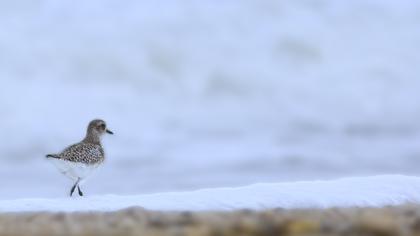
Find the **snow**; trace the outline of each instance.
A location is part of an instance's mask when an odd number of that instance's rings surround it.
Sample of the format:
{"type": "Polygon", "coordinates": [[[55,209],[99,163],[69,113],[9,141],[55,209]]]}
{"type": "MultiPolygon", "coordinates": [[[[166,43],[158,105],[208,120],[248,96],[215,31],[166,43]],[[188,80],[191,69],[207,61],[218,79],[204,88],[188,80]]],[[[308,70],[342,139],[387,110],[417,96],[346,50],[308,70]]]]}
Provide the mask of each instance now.
{"type": "Polygon", "coordinates": [[[383,175],[381,176],[347,178],[330,181],[321,181],[278,183],[269,183],[255,184],[243,187],[206,189],[188,192],[161,193],[131,196],[104,195],[79,198],[40,199],[28,199],[6,200],[0,201],[0,212],[59,211],[69,212],[76,211],[112,211],[132,207],[142,207],[149,210],[192,211],[249,209],[260,210],[274,208],[318,208],[341,207],[377,207],[409,203],[420,203],[420,177],[414,177],[398,175],[383,175]]]}
{"type": "Polygon", "coordinates": [[[136,195],[158,192],[175,192],[206,188],[242,186],[258,183],[338,178],[365,175],[392,174],[416,175],[420,173],[420,16],[420,1],[406,0],[297,1],[293,0],[194,1],[189,0],[156,1],[78,0],[0,1],[0,172],[1,200],[27,198],[64,198],[72,184],[44,159],[45,154],[57,152],[82,138],[87,124],[93,118],[104,118],[115,135],[104,140],[107,159],[103,167],[85,184],[84,192],[101,196],[108,194],[136,195]]]}

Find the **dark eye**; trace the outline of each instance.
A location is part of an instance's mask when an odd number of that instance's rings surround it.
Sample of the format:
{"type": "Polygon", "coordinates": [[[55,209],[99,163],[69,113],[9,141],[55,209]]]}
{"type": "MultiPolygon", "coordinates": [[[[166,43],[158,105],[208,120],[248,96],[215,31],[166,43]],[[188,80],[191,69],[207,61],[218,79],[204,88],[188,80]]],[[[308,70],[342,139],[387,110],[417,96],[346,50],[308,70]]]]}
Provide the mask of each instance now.
{"type": "Polygon", "coordinates": [[[105,129],[106,127],[106,125],[105,124],[101,124],[99,127],[102,129],[105,129]]]}

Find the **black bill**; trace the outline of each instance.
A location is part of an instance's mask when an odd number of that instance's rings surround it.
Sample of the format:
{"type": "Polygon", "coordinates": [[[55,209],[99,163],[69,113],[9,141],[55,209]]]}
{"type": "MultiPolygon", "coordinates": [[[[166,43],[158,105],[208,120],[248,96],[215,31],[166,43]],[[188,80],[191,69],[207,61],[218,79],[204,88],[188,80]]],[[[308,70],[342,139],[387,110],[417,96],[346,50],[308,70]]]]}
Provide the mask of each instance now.
{"type": "Polygon", "coordinates": [[[107,129],[106,128],[106,133],[113,135],[114,133],[111,131],[107,129]]]}

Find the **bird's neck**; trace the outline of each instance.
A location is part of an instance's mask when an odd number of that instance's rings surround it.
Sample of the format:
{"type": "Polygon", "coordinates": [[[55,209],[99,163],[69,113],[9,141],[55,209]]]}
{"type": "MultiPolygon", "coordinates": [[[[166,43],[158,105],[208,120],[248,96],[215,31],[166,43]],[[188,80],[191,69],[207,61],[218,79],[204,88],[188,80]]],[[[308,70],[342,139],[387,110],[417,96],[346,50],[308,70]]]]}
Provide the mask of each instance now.
{"type": "Polygon", "coordinates": [[[88,133],[84,139],[83,142],[86,143],[90,143],[94,144],[101,145],[101,141],[100,136],[95,134],[89,133],[88,133]]]}

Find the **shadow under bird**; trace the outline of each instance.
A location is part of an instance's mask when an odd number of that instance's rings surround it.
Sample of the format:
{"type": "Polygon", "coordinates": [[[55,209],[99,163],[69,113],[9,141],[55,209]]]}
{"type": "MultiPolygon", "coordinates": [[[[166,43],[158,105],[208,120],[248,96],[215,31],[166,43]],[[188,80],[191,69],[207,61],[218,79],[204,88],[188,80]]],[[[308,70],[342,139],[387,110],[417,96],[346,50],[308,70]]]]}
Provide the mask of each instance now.
{"type": "Polygon", "coordinates": [[[105,121],[98,119],[89,122],[86,136],[82,141],[68,147],[58,154],[48,154],[46,157],[58,168],[60,172],[74,181],[74,184],[69,192],[71,197],[77,186],[79,196],[83,196],[80,186],[85,179],[97,168],[103,163],[105,156],[104,150],[101,143],[101,139],[104,134],[113,134],[107,127],[105,121]]]}

